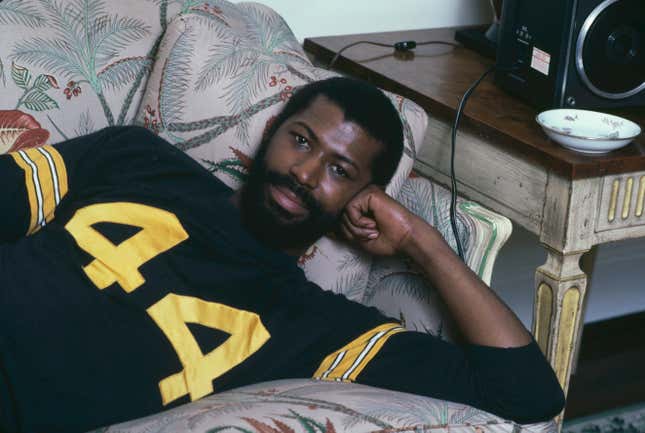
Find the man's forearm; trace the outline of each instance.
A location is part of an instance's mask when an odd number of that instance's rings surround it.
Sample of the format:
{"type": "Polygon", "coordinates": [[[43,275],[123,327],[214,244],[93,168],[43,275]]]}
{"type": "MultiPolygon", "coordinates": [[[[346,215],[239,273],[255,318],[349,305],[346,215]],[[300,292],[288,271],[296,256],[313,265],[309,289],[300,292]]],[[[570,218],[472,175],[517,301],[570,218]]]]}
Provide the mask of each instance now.
{"type": "Polygon", "coordinates": [[[413,225],[413,229],[404,247],[405,253],[420,266],[438,291],[458,325],[467,342],[480,345],[500,347],[517,347],[527,345],[532,337],[517,317],[491,289],[473,272],[465,265],[444,240],[438,231],[419,218],[413,225]]]}

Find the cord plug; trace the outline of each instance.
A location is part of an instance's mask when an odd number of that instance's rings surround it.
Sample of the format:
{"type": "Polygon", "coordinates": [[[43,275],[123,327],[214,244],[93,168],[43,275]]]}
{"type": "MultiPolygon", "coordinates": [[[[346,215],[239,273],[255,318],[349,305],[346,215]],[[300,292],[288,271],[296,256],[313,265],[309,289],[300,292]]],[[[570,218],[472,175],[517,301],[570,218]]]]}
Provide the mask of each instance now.
{"type": "Polygon", "coordinates": [[[416,41],[408,40],[410,41],[404,41],[396,42],[394,45],[394,49],[397,51],[407,51],[416,48],[417,44],[416,41]]]}

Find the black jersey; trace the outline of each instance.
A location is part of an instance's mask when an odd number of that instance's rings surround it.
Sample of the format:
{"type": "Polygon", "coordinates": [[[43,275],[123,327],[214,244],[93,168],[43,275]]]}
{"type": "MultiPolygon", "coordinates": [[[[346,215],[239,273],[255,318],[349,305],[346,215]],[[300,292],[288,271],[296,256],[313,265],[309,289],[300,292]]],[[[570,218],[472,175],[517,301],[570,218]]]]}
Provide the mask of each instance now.
{"type": "Polygon", "coordinates": [[[261,245],[241,226],[238,210],[230,203],[231,191],[193,160],[163,140],[139,127],[110,128],[56,145],[0,156],[0,178],[2,185],[0,240],[0,411],[4,431],[46,432],[76,432],[147,415],[223,390],[260,381],[292,377],[315,377],[328,380],[355,381],[464,402],[519,419],[531,412],[519,395],[537,378],[550,384],[546,416],[555,415],[562,401],[553,374],[535,344],[511,350],[469,346],[466,351],[425,334],[406,332],[396,321],[308,282],[291,257],[261,245]],[[506,372],[500,365],[520,362],[532,370],[531,374],[506,372]],[[487,396],[486,389],[493,383],[502,391],[487,396]]]}

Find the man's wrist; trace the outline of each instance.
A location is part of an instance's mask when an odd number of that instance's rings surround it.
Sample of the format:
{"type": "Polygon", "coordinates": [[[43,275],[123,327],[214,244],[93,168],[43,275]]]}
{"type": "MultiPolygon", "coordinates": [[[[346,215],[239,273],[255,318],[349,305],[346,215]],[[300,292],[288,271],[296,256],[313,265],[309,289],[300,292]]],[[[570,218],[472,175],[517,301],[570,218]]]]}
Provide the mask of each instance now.
{"type": "Polygon", "coordinates": [[[411,229],[409,233],[401,247],[401,252],[419,264],[428,260],[435,250],[434,246],[445,242],[442,236],[436,229],[424,220],[416,215],[412,214],[412,218],[410,223],[411,229]]]}

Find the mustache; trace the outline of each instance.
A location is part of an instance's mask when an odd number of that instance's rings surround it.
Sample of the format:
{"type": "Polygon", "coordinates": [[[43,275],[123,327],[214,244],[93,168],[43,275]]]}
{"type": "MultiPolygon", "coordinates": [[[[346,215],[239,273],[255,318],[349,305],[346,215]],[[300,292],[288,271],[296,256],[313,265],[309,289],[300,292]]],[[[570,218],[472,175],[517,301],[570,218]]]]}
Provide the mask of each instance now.
{"type": "Polygon", "coordinates": [[[311,213],[322,213],[322,208],[320,204],[313,196],[308,189],[296,181],[293,177],[275,172],[266,170],[265,177],[266,182],[278,186],[287,188],[295,194],[304,204],[311,213]]]}

